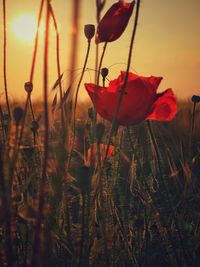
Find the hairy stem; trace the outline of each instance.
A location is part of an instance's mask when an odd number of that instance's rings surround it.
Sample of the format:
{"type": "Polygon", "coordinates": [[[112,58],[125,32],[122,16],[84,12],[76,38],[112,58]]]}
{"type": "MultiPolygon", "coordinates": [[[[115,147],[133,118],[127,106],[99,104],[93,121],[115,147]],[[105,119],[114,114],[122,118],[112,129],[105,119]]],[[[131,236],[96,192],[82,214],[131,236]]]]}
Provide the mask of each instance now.
{"type": "Polygon", "coordinates": [[[128,79],[128,75],[130,67],[132,55],[134,41],[135,39],[138,22],[139,17],[140,5],[140,0],[138,0],[137,3],[136,8],[136,12],[134,22],[132,35],[131,39],[129,52],[127,66],[125,77],[123,83],[118,100],[116,108],[114,114],[111,129],[108,140],[107,148],[106,151],[104,161],[105,162],[107,158],[110,144],[111,143],[111,139],[113,134],[115,125],[117,120],[117,116],[119,112],[121,104],[125,91],[126,86],[128,79]]]}

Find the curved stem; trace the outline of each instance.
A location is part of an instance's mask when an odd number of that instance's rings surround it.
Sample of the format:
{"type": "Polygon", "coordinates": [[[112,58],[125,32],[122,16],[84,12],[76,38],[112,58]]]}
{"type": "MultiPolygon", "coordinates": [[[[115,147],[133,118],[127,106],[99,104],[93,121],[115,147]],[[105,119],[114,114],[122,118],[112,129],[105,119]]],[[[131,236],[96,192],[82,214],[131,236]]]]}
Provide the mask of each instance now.
{"type": "Polygon", "coordinates": [[[75,130],[76,124],[75,126],[76,122],[76,111],[78,96],[79,91],[80,87],[84,74],[86,68],[89,55],[91,43],[91,40],[88,40],[88,43],[86,55],[83,68],[81,74],[77,87],[76,92],[75,98],[74,109],[74,141],[75,139],[75,134],[76,128],[75,130]]]}
{"type": "MultiPolygon", "coordinates": [[[[37,30],[35,38],[34,48],[32,61],[29,81],[32,83],[33,81],[35,66],[36,58],[38,47],[39,30],[39,29],[41,22],[43,8],[44,4],[44,0],[41,0],[41,2],[39,12],[37,26],[37,30]]],[[[34,112],[33,110],[31,98],[30,96],[29,99],[30,108],[33,120],[35,120],[34,112]]],[[[26,117],[26,114],[25,115],[26,117]]]]}
{"type": "MultiPolygon", "coordinates": [[[[56,55],[57,65],[57,69],[58,79],[61,75],[60,66],[60,40],[58,27],[55,16],[51,3],[50,4],[50,13],[53,20],[54,26],[56,33],[56,55]]],[[[62,103],[60,108],[61,110],[61,123],[63,131],[64,131],[65,127],[64,118],[64,113],[63,106],[62,103]]],[[[61,103],[63,98],[62,90],[61,79],[59,82],[60,104],[61,103]]]]}
{"type": "Polygon", "coordinates": [[[7,72],[6,74],[7,61],[6,44],[7,39],[6,30],[6,0],[3,0],[3,25],[4,35],[3,52],[3,71],[4,81],[4,85],[6,100],[7,110],[10,118],[11,118],[11,114],[10,110],[8,94],[7,83],[7,72]]]}
{"type": "Polygon", "coordinates": [[[44,0],[41,0],[41,1],[38,17],[37,26],[37,30],[35,38],[34,48],[32,60],[30,75],[29,81],[32,82],[33,80],[34,73],[35,67],[36,58],[38,46],[39,30],[39,29],[41,22],[42,15],[44,3],[44,0]]]}
{"type": "Polygon", "coordinates": [[[140,6],[140,0],[138,0],[137,3],[136,8],[136,12],[135,16],[133,29],[130,46],[128,58],[127,67],[125,76],[123,84],[121,89],[116,108],[114,114],[111,129],[109,136],[108,141],[107,147],[105,155],[104,162],[104,164],[106,160],[108,155],[109,148],[111,141],[112,136],[114,131],[114,127],[117,120],[117,116],[119,112],[121,104],[125,91],[126,86],[128,79],[128,75],[130,67],[132,55],[133,46],[136,34],[137,27],[138,23],[140,6]]]}

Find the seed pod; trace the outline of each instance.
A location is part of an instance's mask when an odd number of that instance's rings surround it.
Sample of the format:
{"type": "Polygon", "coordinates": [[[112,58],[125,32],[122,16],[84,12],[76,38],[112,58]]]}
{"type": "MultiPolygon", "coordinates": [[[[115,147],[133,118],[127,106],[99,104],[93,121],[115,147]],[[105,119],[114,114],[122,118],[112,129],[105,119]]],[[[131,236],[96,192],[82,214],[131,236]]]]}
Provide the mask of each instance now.
{"type": "Polygon", "coordinates": [[[109,72],[108,68],[102,68],[101,70],[101,74],[104,80],[106,78],[109,72]]]}
{"type": "Polygon", "coordinates": [[[23,116],[23,112],[24,113],[22,108],[20,107],[16,107],[13,112],[13,116],[16,124],[18,126],[23,116]]]}
{"type": "Polygon", "coordinates": [[[24,85],[25,90],[27,93],[31,93],[33,89],[33,85],[32,82],[26,82],[24,85]]]}
{"type": "Polygon", "coordinates": [[[95,26],[92,24],[88,24],[84,26],[84,31],[85,35],[89,42],[94,36],[95,32],[95,26]]]}
{"type": "Polygon", "coordinates": [[[194,95],[193,95],[191,100],[193,101],[191,102],[198,103],[200,102],[200,96],[194,95]]]}
{"type": "Polygon", "coordinates": [[[100,143],[101,143],[103,137],[105,132],[105,128],[104,124],[100,123],[99,122],[96,126],[96,134],[97,142],[100,143]]]}

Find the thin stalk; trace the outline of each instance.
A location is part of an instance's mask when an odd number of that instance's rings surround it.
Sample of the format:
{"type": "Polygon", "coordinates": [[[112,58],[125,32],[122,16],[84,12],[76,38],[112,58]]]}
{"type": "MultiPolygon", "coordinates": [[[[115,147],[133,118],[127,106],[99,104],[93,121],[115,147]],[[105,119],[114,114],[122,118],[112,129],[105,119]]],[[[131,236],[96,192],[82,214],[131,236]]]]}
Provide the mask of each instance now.
{"type": "Polygon", "coordinates": [[[82,81],[86,68],[89,55],[91,44],[91,39],[88,39],[88,43],[87,50],[84,63],[80,78],[76,89],[75,101],[74,106],[74,138],[75,140],[76,128],[76,111],[78,96],[79,91],[81,83],[82,83],[82,81]]]}
{"type": "Polygon", "coordinates": [[[193,159],[190,157],[194,156],[191,154],[193,154],[192,150],[193,152],[193,144],[192,146],[193,142],[194,131],[195,125],[195,116],[196,106],[196,102],[193,103],[192,119],[191,128],[189,142],[189,160],[193,159]]]}
{"type": "Polygon", "coordinates": [[[6,190],[5,184],[4,169],[3,153],[1,145],[0,146],[0,191],[2,204],[3,202],[4,204],[5,220],[5,252],[8,266],[11,267],[13,266],[13,261],[12,263],[13,257],[12,241],[11,236],[11,225],[10,202],[10,195],[6,190]]]}
{"type": "Polygon", "coordinates": [[[85,239],[84,241],[85,237],[85,193],[83,193],[82,196],[82,216],[81,231],[81,240],[80,245],[79,260],[79,265],[78,265],[79,267],[83,266],[84,267],[82,263],[83,263],[83,259],[85,255],[84,254],[84,243],[85,239]]]}
{"type": "Polygon", "coordinates": [[[99,211],[101,215],[101,223],[103,240],[103,244],[105,261],[105,266],[109,267],[110,266],[109,263],[108,246],[107,234],[106,219],[106,206],[104,202],[104,190],[103,185],[104,187],[103,170],[101,164],[101,163],[100,145],[98,141],[97,144],[97,150],[98,164],[99,182],[99,190],[100,204],[101,208],[99,211]]]}
{"type": "MultiPolygon", "coordinates": [[[[97,114],[96,109],[97,93],[99,85],[100,76],[101,72],[101,69],[103,61],[105,54],[105,53],[107,46],[108,43],[106,41],[103,47],[103,52],[102,52],[98,67],[98,71],[96,73],[95,89],[94,94],[94,106],[95,120],[96,122],[96,116],[97,114]]],[[[98,45],[97,46],[98,48],[98,45]]]]}
{"type": "MultiPolygon", "coordinates": [[[[72,28],[73,30],[71,40],[71,48],[70,69],[70,80],[69,84],[72,85],[74,80],[74,71],[73,71],[76,67],[77,60],[78,42],[79,24],[79,20],[80,16],[79,16],[81,0],[75,0],[73,1],[72,14],[72,28]]],[[[67,181],[65,179],[64,184],[65,182],[64,195],[63,193],[65,203],[64,210],[65,208],[66,225],[67,239],[69,243],[70,247],[72,251],[72,265],[75,260],[74,256],[74,252],[72,239],[71,228],[71,221],[69,204],[68,187],[69,186],[67,181]]],[[[66,127],[65,135],[63,139],[68,148],[69,146],[69,136],[68,127],[66,127]]],[[[65,175],[67,175],[69,168],[69,158],[68,161],[67,166],[67,170],[66,170],[64,165],[62,166],[64,171],[65,175]]],[[[71,265],[71,261],[69,265],[70,267],[71,265]]]]}
{"type": "Polygon", "coordinates": [[[12,178],[14,173],[18,157],[20,147],[23,135],[23,133],[25,125],[25,120],[28,107],[29,100],[30,96],[30,93],[28,93],[27,96],[24,110],[22,120],[21,127],[18,140],[17,142],[16,140],[17,144],[16,149],[15,149],[13,158],[12,162],[12,166],[10,174],[10,179],[12,178]]]}
{"type": "Polygon", "coordinates": [[[6,140],[7,138],[5,128],[3,116],[3,112],[0,104],[0,126],[2,130],[2,134],[0,138],[1,138],[1,145],[0,143],[1,147],[2,147],[4,148],[6,144],[6,140]]]}
{"type": "MultiPolygon", "coordinates": [[[[33,55],[31,68],[29,81],[32,82],[33,80],[33,78],[35,66],[36,57],[38,45],[39,27],[41,22],[43,8],[44,4],[44,0],[41,0],[40,8],[39,11],[38,20],[37,31],[35,39],[34,50],[33,55]]],[[[22,139],[25,125],[26,116],[28,108],[28,104],[30,104],[33,119],[34,121],[34,115],[32,107],[31,98],[31,92],[28,92],[25,104],[23,116],[21,126],[21,128],[18,141],[18,147],[16,156],[15,161],[16,163],[17,161],[19,148],[21,144],[22,139]]],[[[14,165],[14,170],[15,168],[15,163],[14,165]]]]}
{"type": "MultiPolygon", "coordinates": [[[[38,47],[39,31],[40,26],[41,22],[42,15],[44,3],[44,0],[41,0],[39,12],[38,17],[37,26],[37,30],[35,38],[34,48],[32,60],[31,69],[30,73],[29,80],[32,84],[33,81],[34,73],[35,68],[36,58],[38,47]]],[[[32,105],[31,96],[30,96],[28,101],[29,101],[30,108],[33,120],[35,120],[34,112],[33,109],[32,105]]],[[[26,117],[26,114],[25,115],[26,117]]]]}
{"type": "MultiPolygon", "coordinates": [[[[52,6],[50,2],[50,13],[53,20],[54,26],[56,33],[56,53],[57,69],[58,79],[61,75],[60,64],[60,40],[58,27],[54,12],[52,6]]],[[[64,115],[63,105],[61,104],[60,111],[61,109],[61,123],[63,131],[65,130],[64,115]]],[[[61,103],[62,103],[63,96],[62,89],[61,80],[59,83],[60,102],[61,103]]]]}
{"type": "Polygon", "coordinates": [[[8,94],[7,81],[7,51],[6,47],[7,49],[6,43],[7,45],[7,40],[6,23],[6,0],[3,0],[3,28],[4,34],[3,51],[3,69],[4,83],[4,87],[6,99],[7,111],[9,115],[10,119],[11,118],[11,114],[10,110],[8,94]]]}
{"type": "Polygon", "coordinates": [[[44,51],[44,68],[43,72],[44,88],[44,123],[45,127],[44,146],[44,154],[42,170],[42,176],[40,181],[39,190],[39,204],[38,211],[37,226],[36,230],[34,243],[33,248],[32,267],[37,266],[38,262],[42,253],[41,238],[40,236],[42,231],[41,226],[42,219],[44,206],[45,202],[44,195],[46,176],[47,178],[47,163],[49,152],[49,146],[48,148],[49,140],[49,125],[48,104],[48,63],[49,41],[49,30],[50,14],[49,1],[47,0],[46,3],[46,13],[45,30],[44,51]]]}
{"type": "Polygon", "coordinates": [[[118,100],[116,108],[114,114],[111,129],[109,136],[108,141],[107,147],[104,160],[105,163],[108,155],[109,148],[111,141],[112,136],[114,131],[115,124],[117,120],[117,116],[119,112],[120,108],[123,98],[125,91],[126,85],[128,80],[128,76],[131,62],[133,47],[134,41],[135,39],[138,22],[139,17],[140,5],[140,0],[138,0],[137,3],[136,8],[136,12],[134,22],[132,35],[131,39],[129,52],[127,66],[125,77],[123,83],[118,100]]]}
{"type": "Polygon", "coordinates": [[[130,247],[129,242],[127,236],[124,232],[125,232],[123,226],[123,225],[117,211],[117,209],[115,205],[113,199],[112,201],[111,199],[112,203],[113,214],[115,214],[116,219],[119,226],[119,233],[121,236],[122,240],[124,244],[124,246],[129,257],[130,263],[131,261],[131,266],[135,267],[139,267],[136,259],[136,255],[135,255],[133,250],[130,247]]]}
{"type": "Polygon", "coordinates": [[[155,150],[158,164],[158,168],[160,181],[161,181],[166,192],[167,200],[170,206],[170,207],[177,231],[180,241],[181,246],[183,250],[183,254],[187,265],[188,267],[192,265],[191,264],[192,257],[189,250],[185,248],[184,241],[181,232],[178,222],[177,217],[174,210],[173,205],[169,191],[165,182],[163,178],[161,166],[160,162],[161,162],[159,149],[154,134],[152,127],[149,121],[147,121],[148,128],[153,145],[153,146],[155,150]]]}
{"type": "Polygon", "coordinates": [[[9,162],[8,169],[8,175],[7,179],[8,183],[6,188],[3,181],[4,191],[4,199],[5,207],[4,207],[6,215],[6,221],[5,225],[6,229],[6,246],[7,258],[8,266],[13,266],[13,258],[14,260],[13,253],[12,239],[11,228],[12,215],[11,210],[11,191],[14,174],[14,166],[16,162],[15,157],[16,159],[17,150],[18,138],[19,128],[19,124],[16,124],[15,137],[13,153],[11,161],[9,162]]]}

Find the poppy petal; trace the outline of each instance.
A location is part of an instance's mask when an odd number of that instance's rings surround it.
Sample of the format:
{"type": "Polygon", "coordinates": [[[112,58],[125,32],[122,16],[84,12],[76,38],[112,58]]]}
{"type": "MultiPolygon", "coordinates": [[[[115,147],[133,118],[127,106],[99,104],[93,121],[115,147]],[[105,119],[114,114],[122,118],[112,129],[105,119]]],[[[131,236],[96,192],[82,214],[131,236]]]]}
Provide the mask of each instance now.
{"type": "Polygon", "coordinates": [[[172,89],[167,89],[166,91],[157,95],[157,99],[154,103],[153,105],[151,114],[145,119],[149,120],[154,120],[165,121],[172,120],[174,117],[177,111],[177,101],[172,89]]]}

